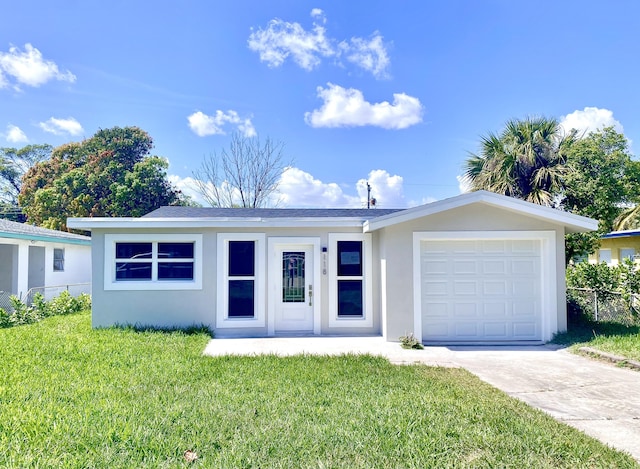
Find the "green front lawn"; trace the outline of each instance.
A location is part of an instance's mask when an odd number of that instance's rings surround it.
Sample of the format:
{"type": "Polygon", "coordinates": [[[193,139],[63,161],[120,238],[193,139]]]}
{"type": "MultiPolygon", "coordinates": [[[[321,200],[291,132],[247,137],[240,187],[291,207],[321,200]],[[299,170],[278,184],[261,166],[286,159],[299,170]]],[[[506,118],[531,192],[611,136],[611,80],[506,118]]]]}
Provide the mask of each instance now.
{"type": "Polygon", "coordinates": [[[582,320],[568,325],[568,332],[557,335],[553,341],[554,343],[570,345],[574,351],[583,346],[588,346],[602,351],[611,353],[635,360],[640,361],[640,326],[627,326],[611,322],[594,322],[582,320]]]}
{"type": "Polygon", "coordinates": [[[637,467],[632,459],[490,387],[464,370],[415,366],[393,366],[383,359],[366,356],[320,357],[203,357],[201,353],[209,337],[204,334],[145,332],[118,329],[91,331],[89,314],[51,318],[32,325],[0,330],[0,468],[82,468],[247,467],[317,468],[536,467],[637,467]],[[186,450],[196,451],[198,459],[189,465],[183,456],[186,450]]]}

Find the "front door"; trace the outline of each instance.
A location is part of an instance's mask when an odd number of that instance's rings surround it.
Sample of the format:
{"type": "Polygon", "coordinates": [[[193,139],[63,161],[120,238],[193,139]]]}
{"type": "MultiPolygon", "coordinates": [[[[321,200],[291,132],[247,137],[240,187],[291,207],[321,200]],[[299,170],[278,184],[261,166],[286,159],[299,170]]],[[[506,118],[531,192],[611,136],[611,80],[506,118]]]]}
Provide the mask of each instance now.
{"type": "Polygon", "coordinates": [[[292,245],[290,246],[279,246],[277,250],[278,266],[279,267],[275,305],[275,332],[289,331],[294,332],[312,332],[314,327],[313,308],[314,297],[313,284],[313,245],[292,245]]]}

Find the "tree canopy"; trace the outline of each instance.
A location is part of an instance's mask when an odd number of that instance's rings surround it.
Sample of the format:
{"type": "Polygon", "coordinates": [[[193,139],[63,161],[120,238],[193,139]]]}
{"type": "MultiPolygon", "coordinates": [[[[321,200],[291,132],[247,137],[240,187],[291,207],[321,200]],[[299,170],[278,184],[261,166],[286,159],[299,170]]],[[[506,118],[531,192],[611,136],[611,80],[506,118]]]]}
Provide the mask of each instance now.
{"type": "Polygon", "coordinates": [[[549,206],[553,204],[555,196],[561,191],[563,178],[567,172],[566,160],[568,150],[575,140],[576,131],[565,134],[557,119],[537,118],[527,118],[523,120],[515,119],[508,121],[501,134],[489,133],[481,138],[479,154],[470,154],[466,162],[464,176],[473,191],[482,189],[526,200],[531,202],[549,206]]]}
{"type": "Polygon", "coordinates": [[[0,218],[7,218],[17,221],[24,221],[24,217],[18,203],[18,198],[22,185],[22,178],[29,168],[35,164],[46,159],[51,155],[52,148],[49,144],[40,144],[38,145],[29,145],[19,149],[13,148],[0,148],[0,218]]]}
{"type": "Polygon", "coordinates": [[[628,149],[628,142],[624,135],[610,127],[583,135],[578,135],[576,129],[565,133],[556,119],[537,118],[509,121],[501,134],[489,134],[481,139],[479,155],[471,154],[465,163],[465,177],[472,190],[484,189],[537,203],[554,207],[599,220],[598,232],[568,235],[566,245],[567,260],[578,254],[592,252],[598,245],[599,236],[634,220],[640,221],[640,208],[636,205],[640,199],[640,162],[634,160],[628,149]]]}
{"type": "Polygon", "coordinates": [[[181,204],[185,201],[181,193],[170,184],[165,173],[169,164],[164,158],[148,155],[153,146],[152,138],[144,131],[136,127],[114,128],[99,130],[94,136],[81,142],[68,143],[55,148],[50,159],[35,164],[25,174],[18,200],[30,223],[49,228],[66,230],[66,217],[107,216],[140,216],[161,206],[181,204]]]}

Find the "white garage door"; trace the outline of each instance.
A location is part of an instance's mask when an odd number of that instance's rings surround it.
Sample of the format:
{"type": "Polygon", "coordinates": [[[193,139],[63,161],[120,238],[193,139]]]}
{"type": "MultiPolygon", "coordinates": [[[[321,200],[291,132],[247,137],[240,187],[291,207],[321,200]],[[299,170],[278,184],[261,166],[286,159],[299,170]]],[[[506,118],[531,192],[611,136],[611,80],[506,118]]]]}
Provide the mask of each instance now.
{"type": "Polygon", "coordinates": [[[424,240],[420,242],[422,335],[423,341],[468,342],[537,341],[542,340],[541,297],[541,242],[537,239],[465,239],[461,240],[424,240]]]}

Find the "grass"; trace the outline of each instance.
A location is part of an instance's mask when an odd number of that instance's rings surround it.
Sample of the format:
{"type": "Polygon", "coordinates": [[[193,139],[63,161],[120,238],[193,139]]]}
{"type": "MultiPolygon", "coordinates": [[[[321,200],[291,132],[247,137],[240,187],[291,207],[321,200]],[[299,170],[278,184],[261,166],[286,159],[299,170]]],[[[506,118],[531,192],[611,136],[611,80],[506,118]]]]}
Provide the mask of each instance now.
{"type": "Polygon", "coordinates": [[[640,361],[640,326],[627,326],[612,322],[594,322],[583,319],[581,320],[575,320],[569,324],[567,332],[557,335],[552,342],[560,344],[565,344],[571,346],[572,350],[576,350],[580,347],[584,346],[588,346],[602,351],[611,353],[635,360],[640,361]]]}
{"type": "Polygon", "coordinates": [[[176,467],[267,468],[317,467],[322,468],[534,467],[563,468],[602,467],[637,467],[634,460],[494,389],[464,370],[418,366],[393,366],[382,358],[367,356],[318,357],[206,357],[200,356],[209,337],[206,333],[137,332],[131,329],[91,330],[88,313],[50,318],[36,324],[0,330],[0,468],[172,468],[176,467]],[[192,464],[183,458],[187,449],[199,456],[192,464]]]}

